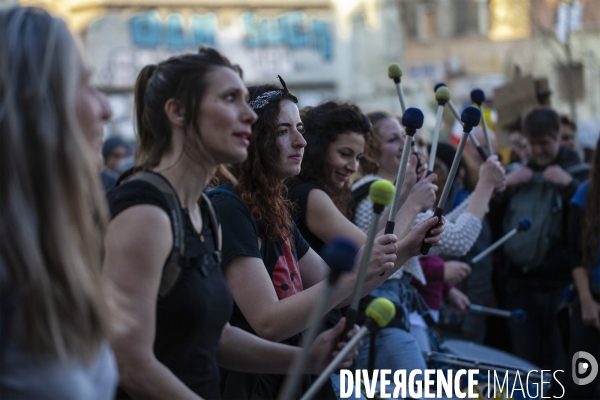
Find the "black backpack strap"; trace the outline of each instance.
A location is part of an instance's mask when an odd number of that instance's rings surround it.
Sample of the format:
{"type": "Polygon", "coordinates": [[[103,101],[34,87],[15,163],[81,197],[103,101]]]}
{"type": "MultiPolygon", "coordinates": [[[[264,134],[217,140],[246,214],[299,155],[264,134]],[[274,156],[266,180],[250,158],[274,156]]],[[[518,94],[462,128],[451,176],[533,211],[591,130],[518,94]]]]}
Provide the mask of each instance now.
{"type": "Polygon", "coordinates": [[[159,297],[162,298],[166,296],[174,286],[178,279],[181,271],[179,264],[179,260],[184,257],[185,250],[184,229],[183,219],[181,213],[181,205],[176,192],[169,182],[162,175],[148,171],[133,176],[126,181],[140,180],[151,184],[157,188],[164,196],[169,206],[170,212],[169,216],[172,224],[173,236],[173,245],[170,256],[165,263],[159,288],[159,297]]]}
{"type": "Polygon", "coordinates": [[[368,196],[371,185],[377,180],[375,179],[362,185],[351,192],[350,209],[351,215],[353,219],[358,205],[362,200],[368,196]]]}
{"type": "Polygon", "coordinates": [[[212,228],[216,249],[220,252],[222,248],[222,233],[220,224],[217,215],[216,211],[209,198],[206,194],[202,194],[201,202],[203,200],[206,204],[209,212],[209,216],[212,228]]]}

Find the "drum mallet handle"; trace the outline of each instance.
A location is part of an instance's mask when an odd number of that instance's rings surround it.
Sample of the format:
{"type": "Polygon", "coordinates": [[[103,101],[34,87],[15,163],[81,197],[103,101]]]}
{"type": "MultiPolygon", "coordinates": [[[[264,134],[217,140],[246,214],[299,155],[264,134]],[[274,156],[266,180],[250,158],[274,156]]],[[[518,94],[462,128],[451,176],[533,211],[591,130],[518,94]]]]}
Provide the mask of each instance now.
{"type": "Polygon", "coordinates": [[[480,305],[474,304],[470,304],[469,306],[469,310],[475,312],[490,315],[506,318],[510,318],[512,313],[509,311],[497,309],[480,305]]]}
{"type": "Polygon", "coordinates": [[[485,100],[485,95],[482,89],[475,89],[471,91],[471,98],[472,102],[476,104],[482,113],[481,123],[487,143],[488,152],[491,156],[493,153],[493,149],[490,135],[487,129],[485,118],[483,114],[483,103],[485,100]]]}
{"type": "MultiPolygon", "coordinates": [[[[469,133],[473,127],[478,125],[482,113],[476,107],[467,107],[463,112],[461,119],[463,123],[463,134],[459,143],[444,187],[433,216],[437,217],[438,221],[436,225],[429,230],[426,235],[426,238],[431,237],[431,231],[441,225],[445,204],[447,199],[455,177],[469,133]]],[[[427,255],[432,245],[433,244],[423,242],[421,249],[421,255],[427,255]]]]}
{"type": "MultiPolygon", "coordinates": [[[[484,162],[487,160],[488,156],[477,139],[474,133],[472,131],[468,133],[471,140],[475,146],[477,151],[480,156],[482,161],[484,162]]],[[[457,120],[461,123],[461,116],[451,99],[450,99],[447,104],[457,120]]],[[[443,86],[447,86],[445,83],[441,82],[434,87],[434,93],[439,87],[443,86]]]]}
{"type": "Polygon", "coordinates": [[[474,257],[471,261],[472,265],[478,262],[507,241],[519,232],[527,231],[531,227],[532,223],[530,219],[526,217],[522,217],[518,222],[518,226],[513,229],[489,247],[474,257]]]}
{"type": "Polygon", "coordinates": [[[524,310],[518,309],[514,311],[501,310],[499,309],[484,306],[475,304],[469,304],[469,311],[490,315],[504,318],[511,319],[517,322],[524,322],[526,318],[526,314],[524,310]]]}

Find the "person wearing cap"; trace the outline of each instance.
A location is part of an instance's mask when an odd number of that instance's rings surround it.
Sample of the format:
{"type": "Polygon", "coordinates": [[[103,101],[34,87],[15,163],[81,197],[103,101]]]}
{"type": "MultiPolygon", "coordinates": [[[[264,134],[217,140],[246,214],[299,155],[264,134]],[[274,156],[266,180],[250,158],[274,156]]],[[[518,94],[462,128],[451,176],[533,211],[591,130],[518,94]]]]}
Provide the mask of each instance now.
{"type": "Polygon", "coordinates": [[[118,173],[120,171],[119,164],[124,160],[132,156],[133,151],[131,145],[123,139],[119,137],[111,137],[105,141],[102,149],[102,153],[105,165],[108,170],[118,173]]]}

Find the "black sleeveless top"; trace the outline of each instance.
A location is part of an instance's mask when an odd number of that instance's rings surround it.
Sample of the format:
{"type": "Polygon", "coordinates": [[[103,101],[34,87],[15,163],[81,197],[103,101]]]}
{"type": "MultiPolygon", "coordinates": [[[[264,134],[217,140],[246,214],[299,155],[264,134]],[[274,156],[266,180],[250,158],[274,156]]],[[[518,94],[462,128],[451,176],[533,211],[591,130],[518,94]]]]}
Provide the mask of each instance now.
{"type": "MultiPolygon", "coordinates": [[[[216,360],[216,354],[222,330],[232,313],[233,300],[225,281],[220,266],[213,269],[204,277],[192,260],[197,260],[202,255],[216,251],[207,205],[203,203],[201,209],[203,222],[203,228],[200,236],[194,229],[187,209],[181,209],[185,235],[185,257],[181,257],[179,263],[182,269],[179,279],[171,291],[157,302],[154,353],[158,360],[168,368],[187,386],[196,393],[206,399],[220,399],[219,370],[216,360]]],[[[146,182],[133,180],[125,183],[109,191],[108,198],[112,219],[127,208],[137,205],[145,204],[157,206],[169,214],[170,209],[163,195],[156,187],[146,182]]]]}
{"type": "Polygon", "coordinates": [[[318,186],[310,183],[300,183],[288,188],[287,198],[292,202],[296,204],[296,208],[292,212],[293,219],[301,233],[310,246],[317,254],[321,254],[323,247],[325,243],[319,238],[311,232],[307,225],[307,204],[310,191],[314,189],[322,189],[318,186]]]}

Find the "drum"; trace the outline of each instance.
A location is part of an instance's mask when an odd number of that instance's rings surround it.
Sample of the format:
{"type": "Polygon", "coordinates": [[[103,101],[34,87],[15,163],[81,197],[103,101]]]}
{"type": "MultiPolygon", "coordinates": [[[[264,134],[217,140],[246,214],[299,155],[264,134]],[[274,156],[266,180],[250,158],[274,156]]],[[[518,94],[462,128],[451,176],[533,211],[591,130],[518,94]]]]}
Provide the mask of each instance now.
{"type": "MultiPolygon", "coordinates": [[[[435,369],[456,371],[460,369],[478,369],[480,373],[477,377],[478,383],[475,392],[479,394],[479,399],[536,399],[541,397],[543,391],[544,396],[548,396],[552,376],[548,371],[541,375],[541,369],[533,364],[506,352],[476,343],[458,339],[449,339],[441,343],[439,352],[429,352],[424,354],[429,368],[435,369]]],[[[466,378],[461,384],[461,388],[465,393],[467,389],[466,378]]]]}

